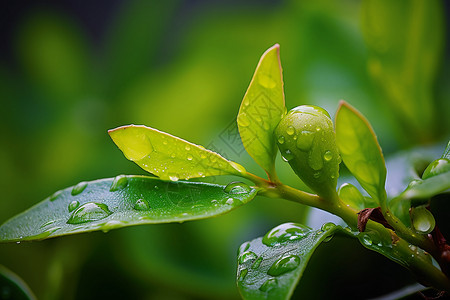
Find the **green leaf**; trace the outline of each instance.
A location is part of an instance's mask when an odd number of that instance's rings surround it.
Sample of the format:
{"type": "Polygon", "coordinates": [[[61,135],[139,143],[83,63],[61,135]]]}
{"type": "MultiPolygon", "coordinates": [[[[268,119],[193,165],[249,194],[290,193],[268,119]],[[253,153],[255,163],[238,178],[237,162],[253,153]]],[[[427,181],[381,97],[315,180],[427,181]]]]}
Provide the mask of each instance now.
{"type": "Polygon", "coordinates": [[[246,174],[245,168],[236,163],[226,159],[217,153],[210,151],[199,145],[194,144],[166,133],[149,127],[136,125],[124,126],[108,131],[109,135],[129,160],[133,161],[145,170],[163,179],[169,179],[173,181],[192,178],[230,174],[240,176],[246,174]]]}
{"type": "Polygon", "coordinates": [[[310,258],[314,251],[320,243],[328,240],[339,227],[331,223],[325,224],[321,230],[313,230],[303,225],[291,223],[287,223],[278,226],[271,230],[262,238],[258,238],[252,241],[242,244],[239,250],[237,277],[237,282],[239,290],[244,299],[289,299],[302,275],[310,258]]]}
{"type": "Polygon", "coordinates": [[[239,132],[244,146],[249,155],[263,168],[271,175],[274,170],[274,162],[277,151],[275,141],[273,135],[273,131],[286,111],[285,105],[281,64],[279,56],[279,45],[277,44],[265,51],[261,58],[245,95],[241,104],[237,120],[239,132]]]}
{"type": "Polygon", "coordinates": [[[342,159],[347,167],[361,185],[369,194],[373,198],[381,202],[385,201],[386,195],[385,189],[386,169],[383,155],[375,134],[369,123],[361,113],[344,101],[341,101],[336,116],[336,140],[342,159]]]}
{"type": "Polygon", "coordinates": [[[36,299],[33,293],[24,281],[14,273],[5,267],[0,264],[0,299],[30,300],[36,299]]]}
{"type": "Polygon", "coordinates": [[[250,201],[256,194],[256,190],[243,183],[233,182],[226,186],[213,184],[181,181],[177,182],[163,181],[157,178],[144,176],[128,176],[122,175],[114,178],[104,179],[88,182],[82,182],[74,186],[58,192],[24,212],[9,220],[0,227],[0,242],[36,240],[65,235],[99,230],[106,231],[117,228],[142,224],[178,222],[207,218],[226,213],[250,201]]]}

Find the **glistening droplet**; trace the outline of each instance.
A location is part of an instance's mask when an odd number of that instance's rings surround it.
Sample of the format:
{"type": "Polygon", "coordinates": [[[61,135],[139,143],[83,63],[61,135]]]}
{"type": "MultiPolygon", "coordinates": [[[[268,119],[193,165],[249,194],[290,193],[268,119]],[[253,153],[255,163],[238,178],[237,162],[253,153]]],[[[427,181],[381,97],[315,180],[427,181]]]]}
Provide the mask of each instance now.
{"type": "Polygon", "coordinates": [[[252,261],[257,259],[257,255],[254,252],[250,251],[246,251],[239,256],[238,260],[240,264],[243,264],[247,262],[252,261]]]}
{"type": "Polygon", "coordinates": [[[75,196],[81,193],[85,190],[88,185],[88,183],[86,182],[80,182],[72,188],[71,195],[74,196],[75,196]]]}
{"type": "Polygon", "coordinates": [[[268,275],[275,276],[279,276],[295,269],[299,266],[301,260],[299,256],[295,255],[287,255],[276,261],[270,268],[267,273],[268,275]]]}
{"type": "Polygon", "coordinates": [[[79,201],[73,200],[75,201],[71,201],[68,206],[68,211],[71,212],[78,208],[80,204],[79,201]]]}
{"type": "Polygon", "coordinates": [[[295,223],[284,223],[274,228],[268,232],[266,234],[263,238],[261,242],[267,246],[272,246],[284,243],[291,240],[297,240],[302,238],[306,236],[312,229],[304,225],[295,223]]]}
{"type": "Polygon", "coordinates": [[[147,200],[143,199],[138,199],[135,204],[134,207],[135,210],[144,211],[146,211],[150,209],[150,206],[147,200]]]}
{"type": "Polygon", "coordinates": [[[297,148],[301,150],[302,151],[308,151],[311,149],[314,138],[314,132],[306,130],[303,131],[302,130],[299,136],[298,135],[297,144],[297,148]]]}
{"type": "Polygon", "coordinates": [[[248,193],[252,190],[251,189],[247,184],[240,182],[230,182],[224,189],[224,191],[230,194],[243,194],[248,193]]]}
{"type": "Polygon", "coordinates": [[[79,224],[94,221],[100,220],[105,218],[112,214],[107,205],[102,203],[89,202],[82,205],[75,210],[67,222],[69,224],[79,224]]]}
{"type": "Polygon", "coordinates": [[[128,184],[128,180],[127,176],[123,175],[120,175],[115,177],[111,185],[110,190],[112,192],[125,188],[128,184]]]}
{"type": "Polygon", "coordinates": [[[273,289],[278,286],[278,280],[275,278],[269,278],[271,279],[267,279],[260,287],[259,290],[263,292],[267,292],[273,289]]]}

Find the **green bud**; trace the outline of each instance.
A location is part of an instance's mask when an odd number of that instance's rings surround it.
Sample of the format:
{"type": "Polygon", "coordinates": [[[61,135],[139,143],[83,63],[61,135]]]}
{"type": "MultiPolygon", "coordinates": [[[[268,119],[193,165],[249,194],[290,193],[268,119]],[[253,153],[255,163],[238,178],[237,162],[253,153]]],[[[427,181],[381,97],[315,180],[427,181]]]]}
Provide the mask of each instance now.
{"type": "Polygon", "coordinates": [[[292,109],[280,122],[274,132],[276,140],[282,156],[284,160],[288,162],[299,178],[315,192],[322,197],[333,198],[336,196],[336,190],[337,180],[339,173],[339,164],[341,160],[335,140],[335,134],[332,122],[330,116],[324,109],[315,106],[303,105],[292,109]]]}
{"type": "Polygon", "coordinates": [[[422,175],[422,179],[426,179],[443,173],[450,172],[450,160],[445,158],[441,158],[435,160],[431,163],[429,165],[425,170],[422,175]]]}

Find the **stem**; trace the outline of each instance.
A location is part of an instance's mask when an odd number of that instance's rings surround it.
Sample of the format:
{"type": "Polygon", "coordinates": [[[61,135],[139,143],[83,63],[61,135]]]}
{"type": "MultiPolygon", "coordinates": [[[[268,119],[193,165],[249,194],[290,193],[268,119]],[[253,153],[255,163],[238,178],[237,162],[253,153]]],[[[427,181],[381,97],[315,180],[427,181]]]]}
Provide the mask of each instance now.
{"type": "MultiPolygon", "coordinates": [[[[392,247],[399,257],[407,261],[406,267],[410,269],[418,278],[422,282],[438,289],[450,292],[450,280],[442,271],[435,267],[432,263],[416,253],[411,247],[409,243],[413,243],[433,255],[437,253],[436,248],[426,237],[417,234],[408,228],[387,210],[382,211],[387,213],[387,220],[394,223],[395,227],[391,225],[396,231],[394,232],[389,229],[385,228],[382,224],[369,220],[366,226],[367,230],[376,232],[385,240],[392,240],[392,247]],[[399,237],[397,234],[397,227],[399,231],[399,237]],[[432,248],[433,252],[428,251],[432,248]]],[[[351,227],[357,229],[358,218],[357,211],[346,205],[337,197],[333,199],[326,199],[314,194],[304,192],[283,184],[278,181],[269,181],[248,172],[244,177],[254,182],[254,183],[261,188],[259,194],[271,198],[281,198],[324,210],[340,217],[351,227]]]]}

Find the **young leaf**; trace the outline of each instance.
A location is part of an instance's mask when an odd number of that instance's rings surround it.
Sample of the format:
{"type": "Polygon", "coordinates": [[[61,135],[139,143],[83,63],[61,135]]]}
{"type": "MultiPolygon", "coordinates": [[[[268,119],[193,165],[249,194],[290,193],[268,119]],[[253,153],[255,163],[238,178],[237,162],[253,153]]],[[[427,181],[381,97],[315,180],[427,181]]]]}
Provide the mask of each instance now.
{"type": "Polygon", "coordinates": [[[265,51],[261,58],[241,104],[237,120],[238,128],[244,147],[252,158],[263,168],[270,174],[273,173],[275,157],[277,151],[275,141],[272,132],[283,116],[286,110],[285,105],[282,74],[282,70],[279,55],[279,45],[277,44],[265,51]]]}
{"type": "Polygon", "coordinates": [[[117,228],[142,224],[180,222],[191,220],[207,218],[226,213],[250,201],[256,194],[256,190],[243,183],[233,182],[226,186],[213,184],[181,181],[176,182],[168,181],[163,181],[157,178],[144,176],[129,176],[121,175],[114,178],[105,179],[88,182],[82,182],[72,187],[57,192],[53,195],[24,212],[9,220],[0,227],[0,242],[36,240],[65,235],[99,230],[106,231],[117,228]]]}
{"type": "Polygon", "coordinates": [[[252,241],[242,244],[239,250],[237,277],[237,284],[240,292],[244,299],[289,299],[302,275],[310,258],[314,251],[320,243],[329,239],[339,227],[331,223],[325,224],[321,230],[314,231],[307,227],[299,224],[287,223],[278,226],[271,230],[262,238],[258,238],[252,241]]]}
{"type": "Polygon", "coordinates": [[[441,158],[448,159],[450,159],[450,141],[449,141],[443,154],[441,158]]]}
{"type": "Polygon", "coordinates": [[[336,140],[342,159],[347,167],[361,185],[369,194],[373,198],[379,201],[385,201],[386,195],[385,189],[386,169],[384,159],[374,131],[365,117],[354,108],[344,101],[341,101],[336,116],[336,140]]]}
{"type": "Polygon", "coordinates": [[[28,300],[32,300],[36,299],[33,293],[24,281],[14,273],[5,267],[0,264],[0,299],[5,299],[28,300]]]}
{"type": "Polygon", "coordinates": [[[201,146],[191,143],[179,138],[149,127],[136,125],[129,125],[107,131],[115,143],[129,160],[133,161],[145,170],[165,180],[169,179],[173,181],[182,179],[229,174],[241,176],[246,173],[245,168],[236,163],[226,159],[220,155],[201,146]]]}

